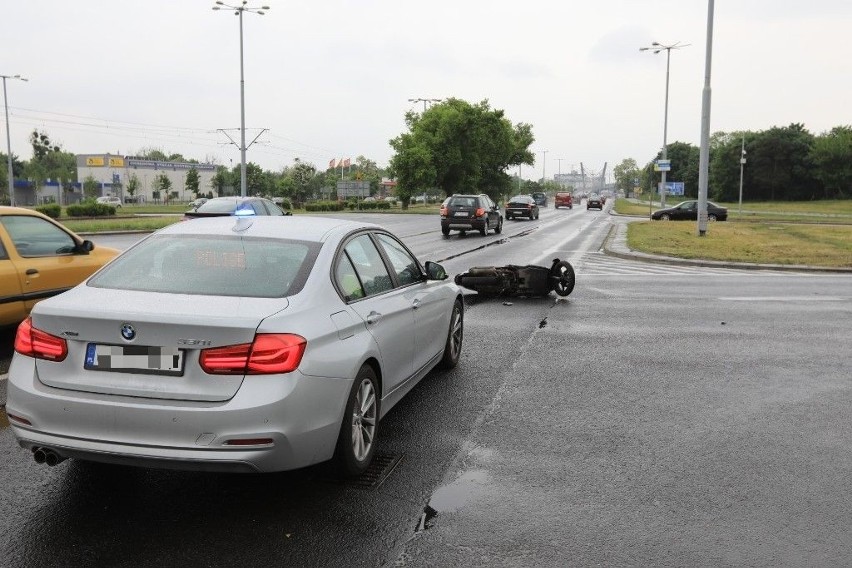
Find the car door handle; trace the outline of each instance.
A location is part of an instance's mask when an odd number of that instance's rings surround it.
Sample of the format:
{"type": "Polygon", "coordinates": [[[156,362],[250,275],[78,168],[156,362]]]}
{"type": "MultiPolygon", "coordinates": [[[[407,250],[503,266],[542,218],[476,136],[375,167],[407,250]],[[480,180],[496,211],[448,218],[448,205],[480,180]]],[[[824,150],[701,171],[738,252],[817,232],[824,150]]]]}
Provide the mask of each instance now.
{"type": "Polygon", "coordinates": [[[382,314],[379,313],[375,311],[371,311],[368,315],[365,321],[369,324],[373,324],[377,322],[382,318],[382,314]]]}
{"type": "Polygon", "coordinates": [[[421,300],[418,298],[412,301],[412,308],[416,310],[417,309],[419,308],[421,304],[421,300]]]}
{"type": "Polygon", "coordinates": [[[39,272],[38,270],[34,268],[31,268],[26,270],[25,274],[29,276],[38,274],[39,272]]]}

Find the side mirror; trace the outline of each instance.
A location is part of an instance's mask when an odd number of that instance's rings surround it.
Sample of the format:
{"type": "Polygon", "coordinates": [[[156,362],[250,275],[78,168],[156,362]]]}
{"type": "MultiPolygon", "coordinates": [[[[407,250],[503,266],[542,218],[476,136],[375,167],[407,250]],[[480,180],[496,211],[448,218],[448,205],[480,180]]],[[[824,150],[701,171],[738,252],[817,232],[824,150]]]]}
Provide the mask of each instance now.
{"type": "Polygon", "coordinates": [[[426,275],[428,280],[444,280],[448,278],[448,275],[446,271],[443,266],[435,262],[427,261],[425,264],[426,275]]]}
{"type": "Polygon", "coordinates": [[[88,240],[84,240],[78,247],[78,251],[82,254],[87,254],[94,249],[94,245],[92,241],[88,240]]]}

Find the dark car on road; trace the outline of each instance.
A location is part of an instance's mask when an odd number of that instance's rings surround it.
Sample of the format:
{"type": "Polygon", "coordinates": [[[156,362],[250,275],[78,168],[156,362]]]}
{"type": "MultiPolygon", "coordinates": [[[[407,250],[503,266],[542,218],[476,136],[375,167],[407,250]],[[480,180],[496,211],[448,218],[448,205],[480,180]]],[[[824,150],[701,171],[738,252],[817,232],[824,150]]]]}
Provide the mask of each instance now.
{"type": "Polygon", "coordinates": [[[510,220],[520,217],[526,217],[531,220],[539,218],[539,207],[534,198],[529,195],[518,195],[511,198],[507,204],[505,210],[506,218],[510,220]]]}
{"type": "Polygon", "coordinates": [[[547,207],[548,200],[546,194],[542,192],[532,192],[532,197],[537,205],[540,207],[547,207]]]}
{"type": "MultiPolygon", "coordinates": [[[[688,200],[680,203],[672,207],[658,210],[652,213],[651,219],[656,220],[691,220],[696,221],[698,217],[698,200],[688,200]]],[[[728,213],[727,209],[709,201],[707,203],[707,217],[708,221],[727,221],[728,213]]]]}
{"type": "Polygon", "coordinates": [[[283,210],[270,200],[258,197],[250,197],[230,196],[228,197],[219,197],[210,199],[184,213],[184,219],[207,217],[234,216],[251,216],[255,215],[270,216],[276,216],[291,215],[283,210]]]}
{"type": "Polygon", "coordinates": [[[602,198],[597,194],[590,194],[586,202],[587,206],[587,210],[595,208],[601,210],[603,209],[604,202],[602,198]]]}
{"type": "Polygon", "coordinates": [[[469,230],[478,230],[484,237],[490,229],[497,234],[502,232],[503,217],[497,205],[488,195],[482,194],[472,195],[453,195],[447,198],[440,209],[442,235],[448,236],[451,230],[458,230],[462,236],[469,230]]]}

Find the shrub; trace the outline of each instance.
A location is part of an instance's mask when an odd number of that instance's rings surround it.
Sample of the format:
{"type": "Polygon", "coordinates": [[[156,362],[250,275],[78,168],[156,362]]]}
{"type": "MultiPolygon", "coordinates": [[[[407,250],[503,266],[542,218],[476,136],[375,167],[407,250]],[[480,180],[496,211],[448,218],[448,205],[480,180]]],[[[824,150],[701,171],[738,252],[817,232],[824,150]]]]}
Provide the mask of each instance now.
{"type": "Polygon", "coordinates": [[[91,201],[85,201],[78,204],[71,205],[66,208],[66,213],[71,217],[95,217],[115,215],[116,209],[114,206],[98,203],[91,201]]]}
{"type": "Polygon", "coordinates": [[[61,205],[54,203],[38,206],[35,210],[54,219],[58,219],[61,215],[61,205]]]}
{"type": "Polygon", "coordinates": [[[309,212],[338,211],[341,211],[343,208],[343,204],[335,201],[318,201],[314,202],[305,204],[305,210],[309,212]]]}

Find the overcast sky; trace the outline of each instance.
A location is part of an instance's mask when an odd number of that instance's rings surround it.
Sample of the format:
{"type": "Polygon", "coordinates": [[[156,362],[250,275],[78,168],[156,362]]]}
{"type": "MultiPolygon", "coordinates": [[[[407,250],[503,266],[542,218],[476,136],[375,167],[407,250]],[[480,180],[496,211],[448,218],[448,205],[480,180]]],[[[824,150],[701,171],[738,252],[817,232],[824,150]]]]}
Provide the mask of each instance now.
{"type": "MultiPolygon", "coordinates": [[[[300,158],[324,169],[332,158],[365,156],[384,167],[393,153],[387,141],[404,131],[404,112],[424,108],[408,99],[457,97],[474,103],[486,99],[512,121],[532,124],[537,165],[523,168],[524,178],[541,178],[543,150],[547,177],[584,166],[595,173],[630,156],[644,165],[663,144],[666,56],[638,50],[652,42],[691,44],[671,53],[668,140],[699,144],[708,6],[707,0],[431,0],[261,0],[248,6],[270,5],[266,15],[243,15],[247,143],[258,137],[248,151],[248,160],[276,171],[300,158]]],[[[239,148],[217,129],[225,129],[240,143],[239,18],[230,11],[212,11],[213,0],[2,0],[0,74],[25,76],[29,82],[7,81],[13,155],[30,160],[29,132],[38,127],[69,152],[131,155],[148,148],[227,165],[240,163],[239,148]]],[[[815,134],[852,121],[851,0],[721,0],[715,3],[712,73],[711,131],[758,130],[800,122],[815,134]]]]}

